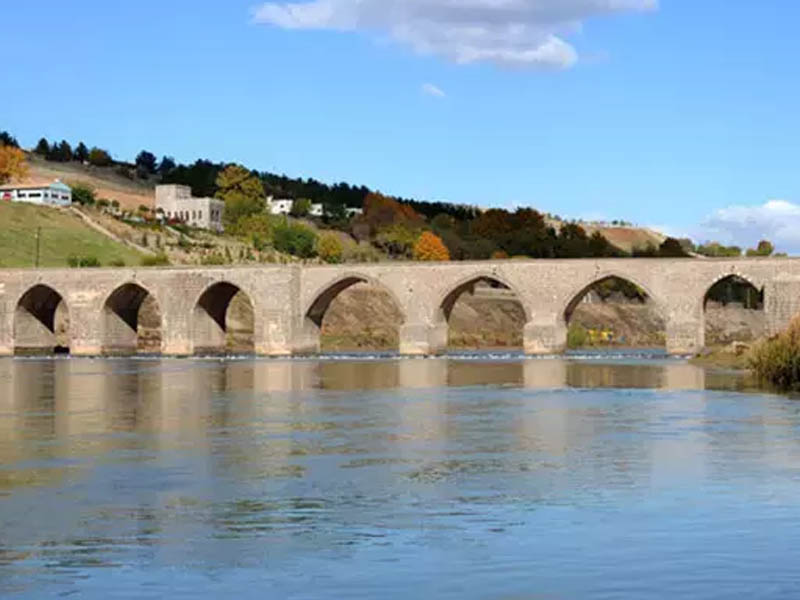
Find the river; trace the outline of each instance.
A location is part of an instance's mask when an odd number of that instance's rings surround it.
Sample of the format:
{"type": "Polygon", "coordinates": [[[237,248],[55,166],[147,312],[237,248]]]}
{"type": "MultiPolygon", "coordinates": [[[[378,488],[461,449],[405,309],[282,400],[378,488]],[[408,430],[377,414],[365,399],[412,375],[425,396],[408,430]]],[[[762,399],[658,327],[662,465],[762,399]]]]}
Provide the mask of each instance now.
{"type": "Polygon", "coordinates": [[[447,359],[331,358],[324,360],[0,359],[0,597],[161,598],[286,598],[307,599],[416,598],[516,600],[570,598],[800,598],[800,404],[792,398],[755,391],[743,375],[706,370],[669,358],[590,355],[561,359],[527,359],[511,355],[465,355],[447,359]]]}

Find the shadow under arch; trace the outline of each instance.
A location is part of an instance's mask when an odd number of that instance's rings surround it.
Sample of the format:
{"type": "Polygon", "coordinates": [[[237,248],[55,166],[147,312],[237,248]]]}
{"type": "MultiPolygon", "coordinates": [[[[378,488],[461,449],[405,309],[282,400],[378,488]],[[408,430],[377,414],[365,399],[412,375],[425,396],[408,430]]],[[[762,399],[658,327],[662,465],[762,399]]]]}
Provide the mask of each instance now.
{"type": "Polygon", "coordinates": [[[441,348],[450,347],[465,348],[494,347],[521,347],[523,343],[523,331],[531,317],[516,287],[501,276],[490,272],[478,272],[464,278],[452,285],[439,297],[432,320],[436,326],[434,347],[441,348]],[[457,305],[463,298],[464,304],[461,314],[454,314],[457,305]]]}
{"type": "Polygon", "coordinates": [[[764,308],[765,286],[759,288],[753,280],[746,276],[738,273],[729,273],[717,277],[706,290],[702,299],[702,310],[704,325],[704,341],[706,345],[713,346],[725,345],[737,342],[750,342],[766,334],[767,330],[767,320],[764,308]]]}
{"type": "Polygon", "coordinates": [[[133,282],[128,282],[117,287],[109,295],[103,306],[103,333],[102,346],[104,354],[134,354],[138,352],[157,353],[161,350],[162,322],[160,306],[154,295],[140,284],[133,282]]]}
{"type": "Polygon", "coordinates": [[[16,304],[14,318],[14,354],[31,354],[68,353],[70,342],[70,320],[69,309],[62,295],[50,286],[42,284],[38,284],[25,291],[16,304]]]}
{"type": "Polygon", "coordinates": [[[567,333],[568,348],[609,345],[658,347],[666,345],[666,314],[663,304],[649,289],[635,278],[612,272],[598,275],[589,282],[574,290],[562,301],[564,308],[561,314],[567,333]]]}
{"type": "MultiPolygon", "coordinates": [[[[364,308],[363,317],[360,324],[367,327],[358,333],[346,332],[339,344],[343,345],[335,350],[347,349],[396,350],[399,345],[399,328],[407,321],[403,305],[392,290],[381,282],[369,276],[358,273],[347,273],[326,284],[316,291],[304,313],[302,352],[320,352],[323,348],[322,336],[325,319],[335,301],[345,292],[357,286],[369,286],[370,306],[364,308]],[[376,293],[385,297],[376,296],[376,293]]],[[[337,310],[335,316],[340,317],[341,310],[337,310]]]]}
{"type": "Polygon", "coordinates": [[[209,285],[200,295],[194,305],[192,333],[194,354],[255,353],[255,322],[256,316],[252,299],[249,294],[237,285],[227,281],[221,281],[209,285]]]}

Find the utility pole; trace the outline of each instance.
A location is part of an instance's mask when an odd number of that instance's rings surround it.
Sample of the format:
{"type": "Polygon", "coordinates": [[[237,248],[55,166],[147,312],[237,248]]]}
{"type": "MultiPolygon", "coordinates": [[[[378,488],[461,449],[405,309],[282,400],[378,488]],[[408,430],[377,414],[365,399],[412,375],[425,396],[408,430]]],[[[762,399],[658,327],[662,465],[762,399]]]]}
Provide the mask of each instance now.
{"type": "Polygon", "coordinates": [[[38,268],[40,260],[40,245],[41,227],[37,227],[36,240],[36,250],[35,267],[38,268]]]}

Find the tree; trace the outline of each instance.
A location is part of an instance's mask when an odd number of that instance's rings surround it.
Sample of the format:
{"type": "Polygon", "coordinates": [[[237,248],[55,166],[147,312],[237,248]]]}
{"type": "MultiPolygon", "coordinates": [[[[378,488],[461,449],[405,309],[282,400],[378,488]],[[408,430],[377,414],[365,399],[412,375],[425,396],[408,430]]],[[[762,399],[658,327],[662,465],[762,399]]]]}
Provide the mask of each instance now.
{"type": "Polygon", "coordinates": [[[430,232],[426,231],[421,234],[414,247],[414,259],[420,261],[447,261],[451,259],[447,248],[439,237],[430,232]]]}
{"type": "Polygon", "coordinates": [[[3,130],[0,134],[0,146],[8,146],[16,148],[20,148],[19,147],[18,141],[9,133],[3,130]]]}
{"type": "Polygon", "coordinates": [[[327,233],[320,236],[317,241],[317,254],[321,259],[330,264],[337,264],[342,261],[343,253],[343,246],[341,241],[335,233],[327,233]]]}
{"type": "Polygon", "coordinates": [[[43,157],[47,157],[50,153],[50,146],[46,138],[41,138],[34,149],[34,153],[38,155],[43,157]]]}
{"type": "Polygon", "coordinates": [[[774,246],[770,241],[766,240],[761,240],[758,245],[756,249],[747,249],[747,256],[754,257],[767,257],[772,255],[774,251],[774,246]]]}
{"type": "Polygon", "coordinates": [[[110,155],[106,150],[94,147],[90,150],[88,160],[91,165],[101,167],[110,166],[113,162],[113,161],[110,155]]]}
{"type": "Polygon", "coordinates": [[[76,161],[83,162],[88,161],[89,157],[89,151],[86,145],[81,140],[76,147],[73,153],[73,157],[76,161]]]}
{"type": "Polygon", "coordinates": [[[311,206],[312,204],[310,200],[306,198],[295,199],[292,205],[292,207],[290,212],[291,216],[298,218],[308,216],[311,210],[311,206]]]}
{"type": "Polygon", "coordinates": [[[273,243],[276,250],[303,258],[310,258],[314,256],[316,252],[316,241],[317,237],[314,231],[303,225],[298,223],[289,223],[285,221],[275,228],[273,234],[273,243]]]}
{"type": "Polygon", "coordinates": [[[218,176],[216,182],[218,190],[216,196],[225,202],[225,221],[227,225],[235,225],[241,218],[264,211],[266,203],[266,198],[263,186],[259,178],[243,167],[238,165],[228,165],[218,176]]]}
{"type": "Polygon", "coordinates": [[[94,205],[96,200],[94,189],[87,185],[78,183],[71,186],[72,192],[72,201],[85,206],[90,206],[94,205]]]}
{"type": "Polygon", "coordinates": [[[157,168],[157,172],[163,176],[167,174],[177,167],[175,160],[172,157],[164,156],[161,161],[157,168]]]}
{"type": "Polygon", "coordinates": [[[669,236],[661,245],[659,248],[658,255],[665,258],[686,258],[688,255],[680,241],[669,236]]]}
{"type": "Polygon", "coordinates": [[[71,145],[66,140],[62,140],[60,144],[53,144],[50,149],[50,153],[48,156],[48,160],[59,162],[70,162],[73,157],[71,145]]]}
{"type": "Polygon", "coordinates": [[[0,146],[0,184],[4,184],[10,181],[24,179],[28,174],[28,167],[24,152],[20,149],[16,147],[5,145],[7,146],[0,146]]]}
{"type": "Polygon", "coordinates": [[[137,156],[134,163],[139,171],[149,174],[155,174],[157,167],[157,159],[155,155],[143,149],[137,156]]]}
{"type": "Polygon", "coordinates": [[[381,229],[375,237],[374,244],[393,258],[412,258],[414,246],[419,236],[419,229],[412,229],[403,224],[398,223],[381,229]]]}

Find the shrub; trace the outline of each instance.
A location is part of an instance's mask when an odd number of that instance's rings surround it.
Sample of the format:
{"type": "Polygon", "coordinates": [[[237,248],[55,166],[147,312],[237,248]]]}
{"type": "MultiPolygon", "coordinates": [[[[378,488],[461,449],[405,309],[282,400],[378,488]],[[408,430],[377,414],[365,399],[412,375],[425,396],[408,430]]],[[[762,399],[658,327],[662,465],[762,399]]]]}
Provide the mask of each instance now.
{"type": "Polygon", "coordinates": [[[342,262],[343,254],[343,246],[341,241],[337,235],[332,233],[327,233],[319,237],[317,243],[317,253],[321,259],[330,264],[337,264],[342,262]]]}
{"type": "Polygon", "coordinates": [[[375,248],[367,243],[349,245],[343,250],[343,261],[351,263],[366,263],[379,262],[385,257],[375,248]]]}
{"type": "Polygon", "coordinates": [[[93,268],[101,266],[100,262],[96,256],[86,256],[70,255],[67,259],[68,265],[72,268],[93,268]]]}
{"type": "Polygon", "coordinates": [[[110,206],[110,202],[108,199],[102,198],[97,201],[97,206],[100,208],[107,208],[110,206]]]}
{"type": "Polygon", "coordinates": [[[309,199],[303,198],[294,200],[290,213],[293,217],[305,217],[309,215],[311,208],[312,203],[309,199]]]}
{"type": "Polygon", "coordinates": [[[387,253],[390,257],[397,258],[412,258],[414,247],[419,237],[418,229],[414,230],[402,224],[395,224],[381,229],[375,238],[375,245],[387,253]]]}
{"type": "Polygon", "coordinates": [[[223,256],[215,252],[208,254],[204,255],[201,259],[201,265],[208,266],[217,266],[229,264],[231,262],[226,260],[223,256]]]}
{"type": "Polygon", "coordinates": [[[570,323],[567,335],[567,346],[571,349],[576,349],[585,347],[590,345],[590,337],[588,331],[581,325],[577,323],[570,323]]]}
{"type": "Polygon", "coordinates": [[[414,246],[414,259],[420,261],[446,261],[450,260],[449,251],[440,238],[431,232],[423,232],[414,246]]]}
{"type": "Polygon", "coordinates": [[[171,264],[168,257],[164,251],[155,255],[151,255],[142,257],[141,262],[141,266],[146,267],[150,267],[167,266],[171,264]]]}
{"type": "Polygon", "coordinates": [[[310,258],[316,255],[316,233],[304,225],[285,222],[275,228],[273,234],[273,245],[278,251],[282,252],[303,258],[310,258]]]}
{"type": "Polygon", "coordinates": [[[800,390],[800,319],[795,319],[783,333],[758,344],[753,348],[748,359],[749,365],[761,380],[783,390],[800,390]]]}
{"type": "Polygon", "coordinates": [[[109,261],[108,266],[113,267],[125,267],[126,265],[125,261],[122,259],[111,259],[113,260],[109,261]]]}
{"type": "Polygon", "coordinates": [[[71,185],[72,193],[72,200],[84,206],[93,206],[96,201],[95,192],[92,187],[81,183],[71,185]]]}

